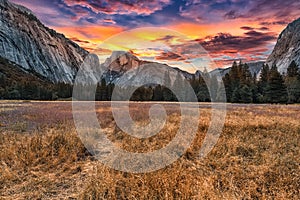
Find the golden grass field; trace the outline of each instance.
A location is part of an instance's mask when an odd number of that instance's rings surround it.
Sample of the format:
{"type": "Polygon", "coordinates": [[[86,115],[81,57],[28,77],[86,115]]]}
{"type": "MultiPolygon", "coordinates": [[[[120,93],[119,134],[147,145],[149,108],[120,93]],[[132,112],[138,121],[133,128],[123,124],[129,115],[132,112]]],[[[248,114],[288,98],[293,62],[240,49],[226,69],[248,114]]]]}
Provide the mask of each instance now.
{"type": "MultiPolygon", "coordinates": [[[[214,149],[204,159],[197,159],[202,141],[209,126],[211,110],[209,104],[200,104],[200,116],[197,136],[188,151],[178,161],[167,167],[155,172],[144,174],[134,174],[116,171],[107,167],[95,160],[85,148],[77,135],[72,117],[72,109],[71,102],[57,102],[4,101],[0,103],[0,199],[300,199],[300,105],[228,105],[227,117],[223,131],[214,149]]],[[[101,118],[100,122],[108,131],[108,138],[119,146],[129,151],[138,152],[145,152],[158,149],[169,143],[176,133],[180,114],[176,103],[164,103],[169,116],[166,125],[159,134],[151,138],[141,140],[128,136],[117,128],[112,116],[109,102],[96,103],[97,113],[101,118]]],[[[131,117],[141,123],[147,122],[147,109],[150,104],[136,103],[131,103],[131,117]]]]}

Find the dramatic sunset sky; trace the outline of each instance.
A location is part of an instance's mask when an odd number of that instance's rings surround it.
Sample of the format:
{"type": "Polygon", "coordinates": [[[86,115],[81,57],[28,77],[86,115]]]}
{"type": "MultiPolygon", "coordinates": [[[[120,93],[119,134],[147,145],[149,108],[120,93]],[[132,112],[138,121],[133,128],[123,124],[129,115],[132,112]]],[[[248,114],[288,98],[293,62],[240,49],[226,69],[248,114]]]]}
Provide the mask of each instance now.
{"type": "MultiPolygon", "coordinates": [[[[188,37],[183,40],[178,39],[176,35],[159,30],[149,33],[142,33],[137,37],[145,41],[159,41],[172,48],[162,49],[144,46],[148,43],[137,46],[131,45],[135,41],[129,41],[133,38],[127,38],[127,34],[122,34],[122,39],[124,43],[120,42],[112,48],[102,49],[107,52],[111,50],[130,50],[145,59],[177,61],[189,54],[187,47],[191,52],[196,43],[201,44],[215,61],[218,67],[224,67],[230,65],[234,59],[241,59],[245,62],[264,60],[271,52],[281,31],[292,21],[300,17],[300,0],[190,0],[123,0],[119,1],[113,0],[13,0],[11,1],[25,6],[31,9],[43,23],[59,32],[63,33],[83,47],[91,51],[108,38],[116,34],[136,28],[150,27],[165,28],[180,32],[188,37]],[[140,50],[142,45],[146,51],[140,50]],[[171,49],[176,46],[176,50],[171,49]]],[[[190,57],[195,56],[191,53],[190,57]]]]}

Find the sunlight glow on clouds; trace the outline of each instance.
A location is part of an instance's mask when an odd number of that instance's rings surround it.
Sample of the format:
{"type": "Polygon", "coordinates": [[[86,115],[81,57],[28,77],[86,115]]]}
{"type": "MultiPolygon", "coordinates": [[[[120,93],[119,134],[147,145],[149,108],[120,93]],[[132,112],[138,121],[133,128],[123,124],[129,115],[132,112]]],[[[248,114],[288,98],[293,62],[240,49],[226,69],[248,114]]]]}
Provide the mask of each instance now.
{"type": "Polygon", "coordinates": [[[141,58],[165,61],[176,63],[183,57],[181,47],[190,58],[194,59],[198,56],[193,55],[193,47],[189,45],[196,41],[204,47],[215,60],[219,67],[229,66],[234,59],[241,59],[245,62],[265,60],[272,50],[278,36],[288,23],[300,17],[300,0],[294,0],[214,0],[151,0],[147,1],[137,0],[128,0],[124,1],[110,0],[55,0],[51,1],[45,0],[12,0],[13,2],[21,4],[31,9],[43,23],[59,32],[61,32],[91,52],[102,42],[113,35],[135,28],[148,27],[162,27],[171,29],[187,35],[188,41],[179,41],[175,37],[157,32],[149,35],[141,33],[139,37],[145,47],[143,52],[135,43],[119,45],[131,40],[130,36],[126,36],[122,41],[117,41],[118,45],[111,44],[107,49],[103,48],[103,52],[107,54],[113,50],[125,50],[132,51],[141,58]],[[176,49],[175,54],[171,53],[170,49],[164,49],[157,44],[164,44],[176,49]],[[189,53],[186,48],[191,48],[189,53]]]}

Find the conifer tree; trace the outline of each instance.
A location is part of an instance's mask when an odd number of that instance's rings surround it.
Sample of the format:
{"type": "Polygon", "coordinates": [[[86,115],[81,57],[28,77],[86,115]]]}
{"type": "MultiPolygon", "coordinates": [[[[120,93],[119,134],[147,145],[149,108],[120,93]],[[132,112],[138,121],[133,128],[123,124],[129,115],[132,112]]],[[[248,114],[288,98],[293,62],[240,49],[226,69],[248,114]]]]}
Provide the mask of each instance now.
{"type": "Polygon", "coordinates": [[[266,99],[268,103],[286,103],[287,101],[287,92],[285,84],[284,86],[284,81],[282,76],[278,71],[276,65],[273,65],[269,73],[269,76],[265,94],[266,95],[266,99]]]}
{"type": "Polygon", "coordinates": [[[231,102],[233,90],[232,87],[231,78],[229,74],[227,74],[223,77],[223,81],[225,88],[227,100],[227,102],[231,102]]]}
{"type": "MultiPolygon", "coordinates": [[[[198,89],[196,93],[198,101],[201,102],[209,102],[210,100],[210,95],[208,89],[207,84],[205,80],[202,76],[199,76],[198,81],[198,89]]],[[[206,75],[207,74],[203,74],[204,78],[206,75]]]]}
{"type": "Polygon", "coordinates": [[[299,74],[299,69],[295,61],[293,60],[289,66],[288,65],[287,72],[287,76],[290,77],[297,77],[299,74]]]}
{"type": "Polygon", "coordinates": [[[299,80],[300,74],[299,69],[295,61],[292,61],[287,70],[287,74],[285,78],[285,84],[287,88],[288,96],[288,103],[295,103],[300,101],[300,78],[299,80]]]}
{"type": "Polygon", "coordinates": [[[195,76],[194,74],[191,80],[190,79],[190,84],[193,89],[196,95],[199,91],[200,89],[200,80],[201,76],[200,74],[197,78],[196,75],[197,77],[196,73],[195,76]]]}
{"type": "Polygon", "coordinates": [[[240,103],[240,99],[241,99],[239,88],[235,88],[233,91],[231,101],[233,103],[240,103]]]}
{"type": "Polygon", "coordinates": [[[242,68],[241,80],[241,84],[245,85],[250,86],[253,79],[252,75],[249,68],[248,64],[244,64],[242,68]]]}
{"type": "Polygon", "coordinates": [[[240,98],[240,102],[243,103],[251,103],[253,102],[252,93],[252,92],[249,86],[248,85],[244,85],[240,88],[239,92],[240,98]]]}
{"type": "Polygon", "coordinates": [[[209,89],[211,100],[212,101],[216,101],[217,99],[217,93],[219,88],[219,84],[216,76],[214,74],[210,79],[209,85],[209,89]]]}
{"type": "Polygon", "coordinates": [[[258,84],[259,100],[260,103],[264,103],[267,102],[266,96],[266,92],[269,78],[270,73],[270,69],[268,65],[269,64],[263,65],[260,75],[260,78],[258,84]]]}
{"type": "Polygon", "coordinates": [[[163,94],[161,85],[158,85],[154,88],[152,100],[155,101],[163,101],[163,94]]]}
{"type": "Polygon", "coordinates": [[[106,80],[103,78],[102,78],[100,87],[101,97],[102,102],[103,101],[107,101],[108,100],[107,87],[106,80]]]}

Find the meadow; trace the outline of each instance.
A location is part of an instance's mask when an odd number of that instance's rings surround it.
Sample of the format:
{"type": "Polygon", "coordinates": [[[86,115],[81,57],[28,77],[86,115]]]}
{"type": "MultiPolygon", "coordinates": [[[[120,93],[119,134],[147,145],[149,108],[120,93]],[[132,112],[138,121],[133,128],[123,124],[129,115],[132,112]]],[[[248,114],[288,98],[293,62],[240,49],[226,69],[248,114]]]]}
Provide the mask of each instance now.
{"type": "MultiPolygon", "coordinates": [[[[213,150],[203,159],[198,158],[200,148],[211,121],[211,109],[210,104],[199,104],[201,114],[197,134],[191,146],[181,158],[174,163],[160,170],[151,173],[137,174],[117,171],[102,164],[93,157],[86,149],[77,135],[72,115],[72,102],[0,101],[0,199],[300,199],[300,105],[278,105],[228,104],[226,121],[221,135],[213,150]]],[[[147,139],[139,139],[131,137],[117,127],[112,114],[109,102],[100,102],[95,105],[100,122],[107,131],[107,137],[119,147],[132,152],[146,152],[160,149],[170,142],[175,136],[180,118],[179,107],[177,103],[163,103],[168,115],[166,125],[159,134],[147,139]]],[[[151,103],[130,103],[130,115],[139,123],[144,124],[148,122],[148,109],[151,103]]]]}

